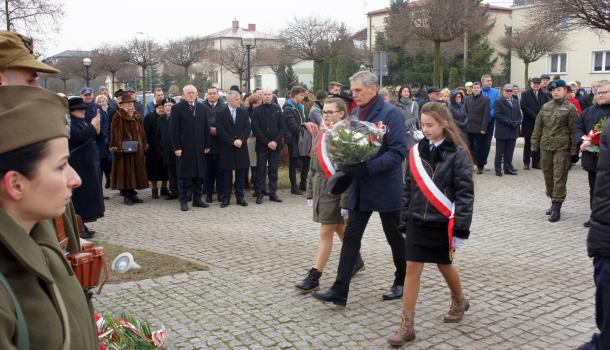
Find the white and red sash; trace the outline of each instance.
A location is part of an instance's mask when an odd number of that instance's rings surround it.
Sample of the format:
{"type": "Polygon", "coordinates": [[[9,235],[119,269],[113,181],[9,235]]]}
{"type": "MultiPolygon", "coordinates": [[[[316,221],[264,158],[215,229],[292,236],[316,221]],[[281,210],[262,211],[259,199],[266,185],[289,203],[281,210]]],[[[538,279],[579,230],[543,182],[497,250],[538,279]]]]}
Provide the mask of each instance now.
{"type": "Polygon", "coordinates": [[[455,221],[454,222],[455,203],[450,200],[437,186],[426,171],[422,162],[419,152],[418,146],[416,143],[410,150],[409,164],[411,173],[418,186],[428,201],[443,215],[449,219],[448,228],[449,252],[450,259],[453,259],[453,249],[452,244],[453,232],[455,221]]]}
{"type": "Polygon", "coordinates": [[[318,160],[326,177],[326,178],[330,178],[336,171],[330,160],[326,147],[326,138],[327,134],[326,134],[325,130],[321,130],[321,134],[318,140],[317,149],[317,154],[318,160]]]}

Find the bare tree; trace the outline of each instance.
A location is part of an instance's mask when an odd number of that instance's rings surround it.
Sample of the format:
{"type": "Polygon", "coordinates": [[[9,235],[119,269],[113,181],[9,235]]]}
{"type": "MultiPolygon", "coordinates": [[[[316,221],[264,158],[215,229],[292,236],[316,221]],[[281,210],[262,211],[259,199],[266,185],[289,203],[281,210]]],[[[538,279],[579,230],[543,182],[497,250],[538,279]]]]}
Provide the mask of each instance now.
{"type": "Polygon", "coordinates": [[[507,31],[501,42],[502,46],[513,53],[523,61],[525,65],[524,78],[526,84],[529,78],[529,64],[538,60],[548,53],[555,51],[561,48],[564,33],[557,33],[553,31],[541,30],[538,25],[517,30],[513,28],[512,33],[507,31]]]}
{"type": "Polygon", "coordinates": [[[283,42],[275,43],[277,42],[268,42],[257,45],[256,58],[255,65],[265,67],[269,67],[273,72],[277,74],[281,68],[280,67],[292,64],[297,60],[293,55],[289,55],[285,50],[281,50],[284,45],[283,42]]]}
{"type": "Polygon", "coordinates": [[[190,81],[188,73],[189,69],[194,63],[199,61],[209,54],[212,48],[212,42],[206,39],[200,39],[191,37],[187,37],[182,39],[171,41],[167,44],[164,53],[166,61],[183,68],[184,72],[185,81],[190,81]]]}
{"type": "MultiPolygon", "coordinates": [[[[246,72],[248,67],[247,56],[247,49],[237,42],[235,42],[220,52],[218,57],[222,65],[231,72],[239,77],[240,89],[243,89],[243,84],[244,76],[246,72]]],[[[252,51],[251,49],[251,62],[256,61],[256,50],[252,51]]]]}
{"type": "Polygon", "coordinates": [[[532,14],[531,18],[543,28],[548,27],[558,27],[564,29],[591,28],[610,32],[610,0],[539,0],[532,9],[532,14]]]}
{"type": "Polygon", "coordinates": [[[406,47],[410,43],[422,40],[431,41],[434,45],[434,56],[433,85],[442,86],[442,79],[441,44],[453,41],[467,32],[476,33],[488,29],[487,16],[488,7],[481,5],[481,0],[465,0],[461,1],[449,0],[421,0],[412,2],[396,0],[391,4],[392,11],[390,16],[389,39],[400,47],[406,47]]]}
{"type": "Polygon", "coordinates": [[[114,47],[105,44],[93,50],[92,54],[94,63],[99,71],[106,72],[111,75],[112,83],[111,92],[113,95],[115,86],[117,72],[127,64],[127,58],[125,50],[118,47],[114,47]]]}
{"type": "Polygon", "coordinates": [[[60,71],[54,76],[59,79],[63,82],[63,93],[68,95],[68,81],[77,77],[81,76],[82,72],[81,68],[83,67],[81,60],[78,58],[66,58],[68,59],[63,59],[53,66],[60,71]]]}
{"type": "Polygon", "coordinates": [[[337,51],[333,44],[337,40],[339,33],[340,25],[332,19],[328,18],[310,16],[308,17],[296,17],[282,30],[280,35],[284,42],[284,49],[290,55],[301,60],[314,60],[314,91],[318,89],[324,89],[322,85],[324,78],[322,65],[336,55],[337,51]]]}
{"type": "Polygon", "coordinates": [[[64,17],[63,3],[53,0],[4,0],[0,12],[0,22],[7,31],[14,31],[26,34],[35,37],[44,37],[50,32],[57,32],[59,29],[59,21],[64,17]]]}
{"type": "Polygon", "coordinates": [[[153,40],[149,39],[142,39],[134,38],[126,44],[124,48],[125,49],[127,61],[140,67],[142,72],[143,98],[142,104],[146,106],[146,95],[145,91],[146,83],[146,68],[161,63],[160,57],[161,57],[160,53],[162,49],[160,45],[153,40]]]}

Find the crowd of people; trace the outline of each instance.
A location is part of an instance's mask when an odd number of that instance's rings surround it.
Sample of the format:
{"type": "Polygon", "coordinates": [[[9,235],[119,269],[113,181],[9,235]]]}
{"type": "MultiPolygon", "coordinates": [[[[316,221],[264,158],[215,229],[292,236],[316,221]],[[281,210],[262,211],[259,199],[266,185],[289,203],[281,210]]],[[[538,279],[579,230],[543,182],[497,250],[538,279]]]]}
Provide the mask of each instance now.
{"type": "Polygon", "coordinates": [[[566,196],[566,178],[571,165],[581,159],[590,181],[592,214],[585,224],[590,227],[587,245],[589,255],[593,258],[596,290],[596,320],[600,332],[580,349],[602,349],[610,347],[608,282],[610,257],[609,124],[605,124],[610,108],[610,82],[601,81],[594,84],[591,94],[578,93],[578,87],[561,80],[550,81],[547,76],[532,79],[530,89],[521,95],[511,83],[503,86],[500,92],[493,88],[490,75],[449,92],[430,86],[425,97],[402,86],[395,102],[389,92],[380,90],[376,75],[364,70],[350,77],[349,93],[334,81],[327,92],[317,92],[315,98],[301,86],[294,86],[282,107],[269,89],[258,89],[244,100],[238,91],[229,91],[224,102],[215,87],[208,89],[205,100],[199,100],[196,87],[185,85],[179,102],[156,90],[152,107],[137,103],[133,89],[118,90],[112,100],[104,88],[97,97],[88,86],[68,101],[37,86],[37,72],[58,73],[55,69],[34,59],[31,42],[15,33],[0,31],[0,43],[5,49],[0,55],[0,124],[5,132],[0,140],[0,348],[43,348],[96,349],[98,345],[90,300],[64,259],[65,250],[80,251],[74,210],[87,222],[104,216],[103,183],[121,194],[126,206],[142,202],[136,191],[152,186],[153,198],[179,199],[181,210],[189,210],[188,203],[205,208],[215,197],[225,209],[234,193],[237,205],[248,206],[243,189],[252,184],[257,205],[262,203],[265,195],[277,203],[277,170],[282,146],[288,146],[291,193],[305,196],[320,227],[320,245],[315,265],[295,287],[307,293],[316,290],[332,248],[332,237],[335,233],[343,240],[336,280],[329,289],[312,293],[317,300],[346,306],[351,278],[365,267],[360,254],[361,239],[373,213],[378,211],[395,266],[393,286],[382,295],[383,300],[402,299],[401,324],[387,342],[396,347],[415,339],[415,312],[424,263],[436,264],[450,291],[451,305],[442,322],[459,322],[470,306],[454,263],[454,252],[462,247],[470,235],[474,197],[473,172],[483,174],[494,133],[496,138],[495,170],[497,176],[517,174],[511,162],[517,136],[525,137],[524,169],[541,168],[552,205],[547,213],[551,222],[559,221],[561,205],[566,196]],[[324,174],[315,146],[326,128],[346,118],[385,125],[388,129],[378,153],[373,158],[341,169],[344,174],[340,181],[324,174]],[[64,227],[70,243],[63,249],[57,240],[57,221],[64,227]],[[597,144],[592,132],[600,131],[597,144]]]}

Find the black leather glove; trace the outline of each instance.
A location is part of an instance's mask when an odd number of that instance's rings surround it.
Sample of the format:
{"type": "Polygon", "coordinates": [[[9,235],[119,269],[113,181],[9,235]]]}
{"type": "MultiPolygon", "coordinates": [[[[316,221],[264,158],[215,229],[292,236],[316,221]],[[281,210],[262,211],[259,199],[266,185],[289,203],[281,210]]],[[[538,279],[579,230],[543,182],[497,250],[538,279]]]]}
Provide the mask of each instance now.
{"type": "Polygon", "coordinates": [[[369,175],[368,167],[366,162],[362,162],[354,165],[346,166],[341,170],[354,177],[364,177],[369,175]]]}
{"type": "Polygon", "coordinates": [[[461,229],[456,227],[453,230],[453,235],[456,237],[464,239],[469,236],[469,230],[465,229],[461,229]]]}
{"type": "Polygon", "coordinates": [[[571,155],[570,158],[571,163],[576,163],[578,162],[580,158],[578,154],[574,155],[571,155]]]}
{"type": "Polygon", "coordinates": [[[511,124],[513,128],[517,128],[519,125],[520,124],[519,121],[512,121],[511,124]]]}

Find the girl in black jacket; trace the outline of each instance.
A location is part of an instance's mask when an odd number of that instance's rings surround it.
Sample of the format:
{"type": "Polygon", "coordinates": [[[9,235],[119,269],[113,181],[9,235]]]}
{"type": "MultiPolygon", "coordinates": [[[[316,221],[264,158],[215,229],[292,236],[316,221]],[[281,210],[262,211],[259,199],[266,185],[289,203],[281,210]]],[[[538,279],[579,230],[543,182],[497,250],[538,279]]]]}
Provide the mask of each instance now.
{"type": "Polygon", "coordinates": [[[402,320],[399,330],[387,340],[391,345],[398,346],[415,339],[414,322],[414,313],[420,286],[420,277],[425,263],[435,263],[443,276],[451,292],[452,303],[449,312],[444,318],[444,322],[459,322],[470,305],[463,295],[458,272],[451,263],[454,251],[464,244],[469,235],[474,199],[474,187],[472,177],[472,164],[467,146],[461,136],[461,132],[455,123],[450,111],[443,103],[429,102],[424,105],[421,111],[421,120],[422,130],[426,138],[411,150],[410,161],[405,178],[404,206],[402,211],[401,226],[406,233],[405,254],[407,271],[404,286],[402,320]],[[432,197],[435,187],[440,193],[432,197]]]}

